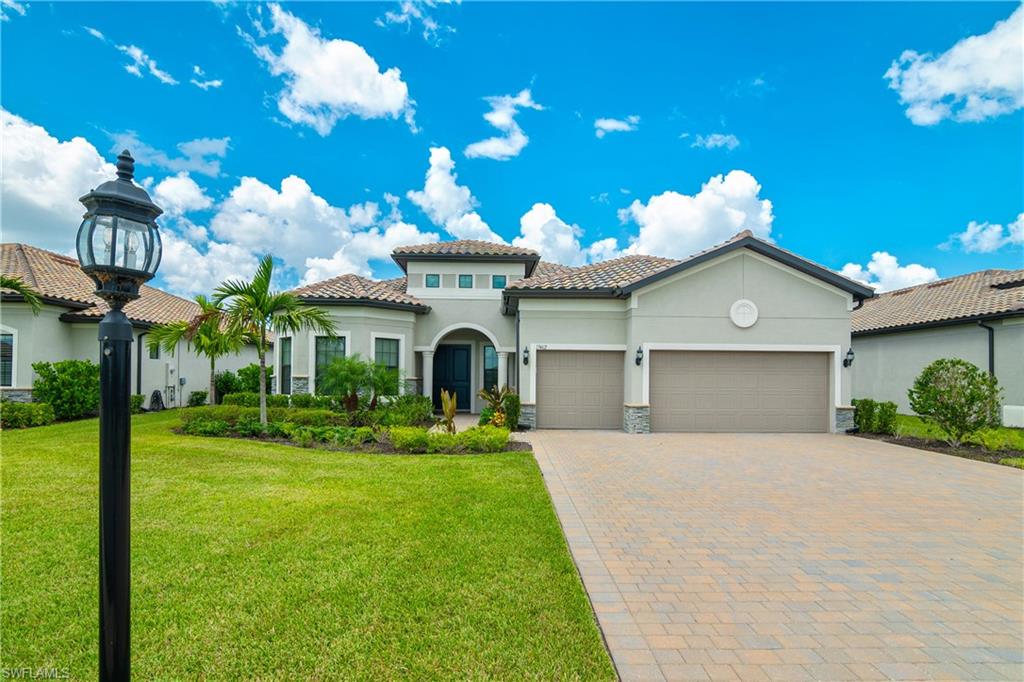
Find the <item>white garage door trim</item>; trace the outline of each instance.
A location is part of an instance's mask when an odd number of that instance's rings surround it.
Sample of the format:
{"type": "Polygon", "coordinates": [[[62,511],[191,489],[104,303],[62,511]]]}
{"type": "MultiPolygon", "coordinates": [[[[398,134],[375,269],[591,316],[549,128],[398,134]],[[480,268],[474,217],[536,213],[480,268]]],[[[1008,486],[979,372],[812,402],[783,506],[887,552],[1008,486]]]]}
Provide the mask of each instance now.
{"type": "MultiPolygon", "coordinates": [[[[840,356],[842,346],[836,345],[784,345],[762,344],[706,344],[660,343],[641,343],[644,355],[642,371],[642,400],[644,405],[650,405],[650,351],[713,351],[760,352],[814,352],[831,354],[829,382],[834,388],[834,408],[842,405],[840,356]]],[[[830,425],[835,417],[830,415],[830,425]]]]}
{"type": "Polygon", "coordinates": [[[557,351],[608,351],[625,352],[628,347],[624,344],[572,344],[554,343],[550,344],[532,343],[527,346],[529,352],[530,362],[529,367],[530,383],[528,400],[524,401],[530,404],[536,404],[537,370],[537,353],[544,350],[557,351]]]}

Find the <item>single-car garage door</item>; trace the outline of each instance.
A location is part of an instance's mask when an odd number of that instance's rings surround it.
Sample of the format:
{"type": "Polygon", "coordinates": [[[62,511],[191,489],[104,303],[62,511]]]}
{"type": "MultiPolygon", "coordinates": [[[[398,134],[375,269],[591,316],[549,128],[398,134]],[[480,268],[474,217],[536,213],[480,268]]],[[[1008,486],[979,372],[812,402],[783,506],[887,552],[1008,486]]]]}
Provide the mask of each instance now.
{"type": "Polygon", "coordinates": [[[829,430],[828,405],[828,353],[768,352],[659,351],[651,352],[650,379],[650,422],[652,431],[719,432],[824,432],[829,430]]]}
{"type": "Polygon", "coordinates": [[[624,353],[609,351],[542,351],[537,352],[537,423],[539,428],[590,429],[621,429],[623,419],[624,353]]]}

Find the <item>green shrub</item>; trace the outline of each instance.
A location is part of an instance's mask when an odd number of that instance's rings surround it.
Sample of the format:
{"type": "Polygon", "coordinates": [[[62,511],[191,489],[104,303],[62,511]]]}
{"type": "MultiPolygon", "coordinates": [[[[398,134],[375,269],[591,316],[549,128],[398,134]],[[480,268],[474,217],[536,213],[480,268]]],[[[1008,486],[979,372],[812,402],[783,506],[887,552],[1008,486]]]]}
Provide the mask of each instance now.
{"type": "Polygon", "coordinates": [[[196,419],[184,424],[183,431],[189,435],[206,436],[223,436],[228,434],[232,426],[227,421],[212,419],[196,419]]]}
{"type": "Polygon", "coordinates": [[[388,432],[391,443],[395,449],[401,452],[412,453],[423,453],[427,452],[430,444],[430,435],[426,428],[418,427],[392,427],[388,432]]]}
{"type": "Polygon", "coordinates": [[[55,414],[53,408],[49,404],[40,402],[25,403],[3,400],[0,404],[0,428],[6,429],[15,428],[23,428],[47,425],[55,422],[55,414]]]}
{"type": "MultiPolygon", "coordinates": [[[[239,384],[237,390],[240,392],[246,392],[259,393],[259,363],[253,363],[238,370],[237,375],[239,384]]],[[[273,366],[266,366],[266,391],[269,395],[272,386],[273,366]]]]}
{"type": "MultiPolygon", "coordinates": [[[[346,426],[346,416],[329,410],[273,407],[268,409],[268,422],[288,422],[303,426],[346,426]]],[[[237,405],[219,405],[217,406],[204,406],[182,411],[180,417],[183,425],[194,421],[207,420],[215,420],[224,421],[233,426],[242,419],[252,419],[259,420],[259,408],[245,407],[237,405]]]]}
{"type": "Polygon", "coordinates": [[[988,451],[1003,451],[1012,449],[1012,442],[1010,436],[1004,432],[997,429],[982,429],[970,437],[971,441],[976,443],[984,449],[988,451]]]}
{"type": "Polygon", "coordinates": [[[897,405],[893,402],[889,401],[881,402],[876,404],[875,422],[874,427],[876,432],[889,435],[895,435],[897,428],[897,405]]]}
{"type": "Polygon", "coordinates": [[[309,408],[314,406],[314,397],[312,394],[304,393],[302,394],[295,394],[291,395],[291,406],[297,408],[309,408]]]}
{"type": "Polygon", "coordinates": [[[915,413],[940,427],[946,433],[946,442],[955,448],[960,446],[965,439],[983,429],[997,427],[1001,425],[1000,408],[1001,390],[995,377],[963,359],[939,359],[928,365],[915,380],[913,386],[908,392],[909,402],[915,413]]]}
{"type": "Polygon", "coordinates": [[[510,433],[508,429],[485,425],[471,428],[457,434],[455,438],[458,449],[468,452],[481,453],[491,453],[503,451],[508,443],[510,433]]]}
{"type": "Polygon", "coordinates": [[[187,403],[189,407],[196,407],[205,405],[208,397],[208,391],[192,391],[189,395],[187,403]]]}
{"type": "Polygon", "coordinates": [[[266,424],[265,435],[272,438],[288,438],[290,433],[289,425],[283,422],[273,421],[266,424]]]}
{"type": "Polygon", "coordinates": [[[855,404],[854,423],[857,429],[863,433],[871,433],[875,432],[877,403],[871,399],[864,398],[857,400],[855,404]]]}
{"type": "Polygon", "coordinates": [[[348,429],[344,444],[351,446],[360,445],[377,442],[377,433],[371,427],[357,427],[348,429]]]}
{"type": "Polygon", "coordinates": [[[519,422],[521,411],[521,401],[519,395],[511,392],[506,394],[503,401],[503,405],[506,417],[505,423],[507,428],[513,430],[518,430],[519,422]]]}
{"type": "Polygon", "coordinates": [[[130,396],[130,410],[132,414],[138,414],[142,412],[145,396],[141,394],[134,394],[130,396]]]}
{"type": "Polygon", "coordinates": [[[411,394],[407,394],[393,398],[386,404],[379,405],[377,409],[376,422],[384,426],[421,426],[431,424],[433,420],[433,407],[432,400],[426,396],[411,394]]]}
{"type": "Polygon", "coordinates": [[[222,396],[221,403],[225,405],[236,405],[248,407],[259,407],[259,394],[251,392],[234,392],[222,396]]]}
{"type": "Polygon", "coordinates": [[[288,421],[299,425],[320,427],[325,426],[344,426],[348,424],[346,415],[329,410],[321,409],[281,408],[274,408],[281,410],[283,418],[275,421],[288,421]]]}
{"type": "Polygon", "coordinates": [[[38,362],[31,364],[36,376],[33,385],[33,399],[51,405],[57,419],[66,420],[95,415],[99,407],[99,366],[90,360],[65,360],[56,363],[38,362]]]}
{"type": "Polygon", "coordinates": [[[494,414],[494,410],[489,407],[485,407],[480,411],[480,416],[478,422],[478,426],[482,426],[489,425],[494,414]]]}
{"type": "Polygon", "coordinates": [[[241,391],[241,384],[236,374],[230,371],[223,371],[215,374],[215,379],[216,403],[221,404],[225,396],[233,393],[237,393],[241,391]]]}
{"type": "Polygon", "coordinates": [[[428,441],[427,452],[432,453],[454,453],[460,451],[460,446],[456,435],[446,432],[428,432],[428,441]]]}
{"type": "Polygon", "coordinates": [[[260,423],[258,415],[247,415],[239,417],[234,426],[234,430],[239,436],[259,438],[265,435],[267,431],[266,427],[260,423]]]}

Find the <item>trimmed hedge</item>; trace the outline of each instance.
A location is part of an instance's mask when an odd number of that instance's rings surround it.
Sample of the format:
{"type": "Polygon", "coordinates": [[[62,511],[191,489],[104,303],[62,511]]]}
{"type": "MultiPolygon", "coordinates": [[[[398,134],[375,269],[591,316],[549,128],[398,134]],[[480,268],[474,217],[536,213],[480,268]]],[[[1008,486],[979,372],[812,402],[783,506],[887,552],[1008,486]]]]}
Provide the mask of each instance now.
{"type": "MultiPolygon", "coordinates": [[[[287,422],[307,426],[340,426],[347,425],[346,415],[329,410],[293,408],[268,407],[268,422],[287,422]]],[[[237,405],[220,405],[199,407],[182,411],[181,418],[183,426],[195,421],[211,420],[224,421],[234,427],[239,421],[247,419],[259,422],[259,407],[245,407],[237,405]]]]}
{"type": "Polygon", "coordinates": [[[189,395],[187,403],[188,407],[196,407],[205,405],[208,397],[208,391],[192,391],[189,395]]]}
{"type": "Polygon", "coordinates": [[[88,360],[65,360],[54,363],[40,362],[33,363],[32,367],[36,374],[33,384],[33,398],[52,407],[57,419],[68,420],[97,415],[99,406],[100,381],[98,364],[88,360]]]}
{"type": "Polygon", "coordinates": [[[506,416],[505,423],[508,428],[516,431],[519,427],[519,422],[521,411],[521,400],[518,394],[509,392],[505,397],[503,401],[503,407],[506,416]]]}
{"type": "Polygon", "coordinates": [[[896,433],[897,419],[897,405],[892,401],[878,402],[872,399],[863,398],[851,401],[855,408],[854,417],[854,424],[861,433],[878,433],[892,435],[896,433]]]}
{"type": "MultiPolygon", "coordinates": [[[[227,405],[238,405],[248,407],[259,407],[260,398],[258,392],[237,392],[227,394],[223,396],[222,404],[227,405]]],[[[282,394],[266,394],[267,407],[289,407],[289,396],[282,394]]]]}
{"type": "Polygon", "coordinates": [[[40,402],[24,403],[3,400],[0,404],[0,425],[3,429],[16,428],[23,428],[48,425],[55,421],[55,414],[51,405],[40,402]]]}
{"type": "Polygon", "coordinates": [[[145,396],[141,394],[134,394],[130,396],[130,410],[132,414],[137,414],[142,413],[145,396]]]}
{"type": "Polygon", "coordinates": [[[478,426],[453,435],[443,432],[429,431],[425,428],[409,427],[394,427],[388,430],[388,436],[392,446],[398,451],[415,454],[432,453],[451,453],[470,452],[474,453],[497,452],[504,450],[509,440],[509,429],[487,426],[478,426]]]}

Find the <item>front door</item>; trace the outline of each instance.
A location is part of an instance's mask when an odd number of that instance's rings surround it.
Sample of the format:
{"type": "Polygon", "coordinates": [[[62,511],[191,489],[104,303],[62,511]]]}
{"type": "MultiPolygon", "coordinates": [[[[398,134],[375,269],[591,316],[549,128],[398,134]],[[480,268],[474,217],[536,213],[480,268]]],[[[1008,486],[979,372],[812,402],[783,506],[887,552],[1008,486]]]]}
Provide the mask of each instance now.
{"type": "Polygon", "coordinates": [[[469,411],[471,403],[470,385],[471,371],[471,345],[439,345],[435,352],[433,362],[433,402],[436,409],[441,409],[441,392],[442,388],[457,395],[457,405],[459,411],[469,411]]]}

